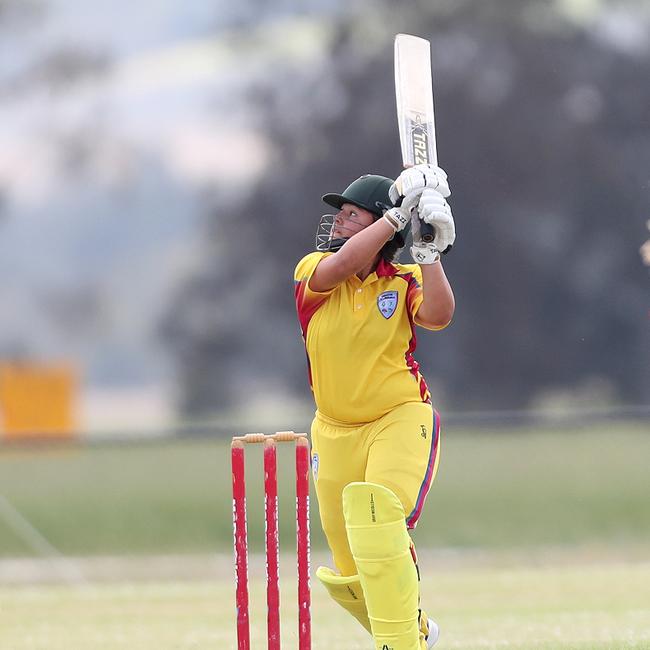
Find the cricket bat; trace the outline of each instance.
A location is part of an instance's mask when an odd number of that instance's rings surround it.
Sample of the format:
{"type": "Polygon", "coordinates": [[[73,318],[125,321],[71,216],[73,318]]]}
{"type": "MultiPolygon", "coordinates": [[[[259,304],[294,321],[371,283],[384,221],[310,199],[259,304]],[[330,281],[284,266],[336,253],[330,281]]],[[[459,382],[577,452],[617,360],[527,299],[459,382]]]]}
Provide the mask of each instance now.
{"type": "MultiPolygon", "coordinates": [[[[431,64],[430,42],[422,38],[406,34],[396,34],[394,48],[396,103],[403,164],[404,168],[423,163],[437,164],[431,64]]],[[[435,234],[431,224],[421,223],[420,229],[422,240],[426,242],[433,241],[435,234]]]]}

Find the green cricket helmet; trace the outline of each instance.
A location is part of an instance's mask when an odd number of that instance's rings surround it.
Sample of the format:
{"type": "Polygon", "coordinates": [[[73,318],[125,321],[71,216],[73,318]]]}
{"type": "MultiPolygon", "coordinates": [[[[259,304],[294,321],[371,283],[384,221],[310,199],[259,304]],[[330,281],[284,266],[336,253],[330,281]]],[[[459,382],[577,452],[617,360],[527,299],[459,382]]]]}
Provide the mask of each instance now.
{"type": "Polygon", "coordinates": [[[393,180],[383,176],[369,174],[360,177],[349,185],[342,194],[334,193],[325,194],[321,199],[326,203],[340,210],[344,203],[350,203],[373,213],[378,218],[382,216],[384,211],[394,206],[389,197],[389,188],[393,184],[393,180]]]}
{"type": "MultiPolygon", "coordinates": [[[[392,202],[389,197],[389,189],[394,181],[389,178],[380,175],[366,174],[353,181],[342,193],[326,193],[321,200],[340,211],[343,204],[348,203],[355,205],[372,213],[375,221],[382,217],[385,211],[393,207],[392,202]]],[[[327,214],[322,216],[317,230],[316,247],[318,251],[336,251],[340,249],[348,238],[332,238],[335,215],[327,214]]],[[[403,231],[396,233],[391,241],[393,247],[401,248],[405,245],[406,228],[403,231]]]]}

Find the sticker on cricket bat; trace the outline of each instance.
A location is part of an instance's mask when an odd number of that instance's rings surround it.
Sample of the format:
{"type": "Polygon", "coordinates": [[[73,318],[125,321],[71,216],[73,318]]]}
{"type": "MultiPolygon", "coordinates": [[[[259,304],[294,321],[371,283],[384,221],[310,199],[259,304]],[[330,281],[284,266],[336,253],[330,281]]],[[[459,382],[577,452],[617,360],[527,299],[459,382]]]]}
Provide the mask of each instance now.
{"type": "Polygon", "coordinates": [[[423,123],[421,115],[416,115],[410,124],[411,132],[410,145],[412,153],[410,151],[409,155],[413,160],[415,165],[430,162],[430,155],[429,151],[430,147],[428,134],[431,132],[431,125],[423,123]]]}

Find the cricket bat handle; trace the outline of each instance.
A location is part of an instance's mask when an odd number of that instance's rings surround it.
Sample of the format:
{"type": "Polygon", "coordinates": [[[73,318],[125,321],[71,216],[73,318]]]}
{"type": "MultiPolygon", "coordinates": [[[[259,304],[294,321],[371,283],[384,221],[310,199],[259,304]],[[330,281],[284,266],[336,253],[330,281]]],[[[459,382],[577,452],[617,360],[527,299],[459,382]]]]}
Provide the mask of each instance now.
{"type": "MultiPolygon", "coordinates": [[[[422,242],[426,243],[430,243],[434,241],[435,236],[435,232],[434,227],[430,224],[425,222],[420,218],[418,212],[418,219],[420,219],[420,237],[422,242]]],[[[418,209],[416,205],[414,209],[418,209]]]]}
{"type": "MultiPolygon", "coordinates": [[[[432,225],[425,222],[418,215],[418,219],[420,219],[420,235],[421,241],[426,243],[430,243],[434,241],[435,235],[435,231],[432,225]]],[[[396,207],[400,207],[402,204],[402,198],[396,202],[396,207]]],[[[411,210],[417,210],[417,205],[411,208],[411,210]]]]}
{"type": "MultiPolygon", "coordinates": [[[[427,243],[433,242],[435,237],[435,230],[432,225],[427,223],[420,219],[420,238],[422,242],[427,243]]],[[[404,169],[408,169],[414,165],[414,161],[408,156],[403,156],[403,165],[404,169]]],[[[417,210],[417,205],[411,209],[417,210]]],[[[401,205],[401,200],[397,206],[401,205]]]]}
{"type": "Polygon", "coordinates": [[[420,218],[420,228],[421,240],[426,243],[430,243],[434,241],[435,235],[435,231],[432,225],[423,221],[420,218]]]}
{"type": "MultiPolygon", "coordinates": [[[[421,240],[425,243],[430,243],[434,241],[435,235],[435,231],[432,225],[425,222],[420,218],[418,213],[418,219],[420,219],[420,236],[421,240]]],[[[417,210],[417,205],[411,209],[417,210]]],[[[405,168],[412,166],[410,164],[405,166],[405,168]]]]}

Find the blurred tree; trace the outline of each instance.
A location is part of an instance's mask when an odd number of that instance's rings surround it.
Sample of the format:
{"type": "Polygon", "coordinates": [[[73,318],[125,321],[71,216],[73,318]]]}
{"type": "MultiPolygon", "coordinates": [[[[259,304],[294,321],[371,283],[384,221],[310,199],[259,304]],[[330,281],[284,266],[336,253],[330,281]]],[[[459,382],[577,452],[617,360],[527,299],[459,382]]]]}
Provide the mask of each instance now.
{"type": "Polygon", "coordinates": [[[341,189],[363,172],[397,175],[399,158],[392,80],[392,38],[394,31],[409,31],[432,39],[440,158],[451,179],[459,242],[444,262],[458,296],[455,322],[443,334],[420,334],[418,356],[441,401],[449,408],[513,408],[528,405],[542,390],[574,386],[595,376],[610,382],[618,400],[635,402],[648,400],[646,290],[647,277],[637,257],[648,207],[650,156],[648,58],[619,51],[568,20],[543,1],[514,1],[466,2],[408,6],[396,16],[388,3],[355,21],[348,16],[334,28],[327,67],[274,69],[268,80],[251,89],[251,102],[257,105],[276,154],[272,166],[250,198],[226,214],[216,205],[209,224],[207,253],[202,269],[183,289],[163,329],[173,348],[184,391],[183,410],[203,414],[225,406],[248,403],[251,387],[283,384],[298,395],[307,396],[305,363],[294,315],[291,274],[296,261],[313,247],[313,234],[322,208],[320,194],[341,189]]]}

